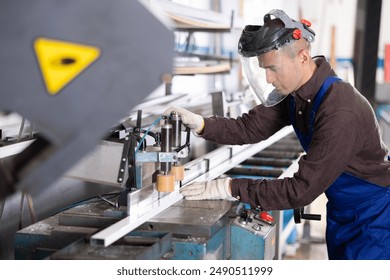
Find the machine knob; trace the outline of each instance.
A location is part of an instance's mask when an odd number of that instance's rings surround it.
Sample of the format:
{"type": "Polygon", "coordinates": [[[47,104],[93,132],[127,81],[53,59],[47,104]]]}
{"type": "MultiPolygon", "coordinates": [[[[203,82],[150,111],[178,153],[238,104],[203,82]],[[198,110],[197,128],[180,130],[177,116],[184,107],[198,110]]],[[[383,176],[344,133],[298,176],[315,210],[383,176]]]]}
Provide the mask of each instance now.
{"type": "Polygon", "coordinates": [[[271,225],[272,224],[274,223],[274,219],[268,212],[264,211],[263,211],[259,213],[259,219],[264,222],[271,225]]]}
{"type": "Polygon", "coordinates": [[[256,231],[260,231],[262,226],[261,224],[256,223],[251,227],[256,231]]]}
{"type": "Polygon", "coordinates": [[[245,219],[243,218],[240,218],[239,221],[240,224],[245,225],[249,222],[245,219]]]}
{"type": "Polygon", "coordinates": [[[319,214],[305,214],[304,211],[304,207],[299,208],[295,209],[294,210],[294,219],[295,223],[301,223],[302,218],[303,219],[310,220],[316,220],[320,221],[321,219],[321,215],[319,214]]]}

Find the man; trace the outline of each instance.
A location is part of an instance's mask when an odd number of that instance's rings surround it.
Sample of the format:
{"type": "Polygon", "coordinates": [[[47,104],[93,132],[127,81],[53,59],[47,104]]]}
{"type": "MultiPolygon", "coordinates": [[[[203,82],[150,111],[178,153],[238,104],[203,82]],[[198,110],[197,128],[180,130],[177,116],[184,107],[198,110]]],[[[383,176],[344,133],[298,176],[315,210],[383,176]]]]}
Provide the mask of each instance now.
{"type": "Polygon", "coordinates": [[[308,205],[324,192],[328,198],[327,209],[327,225],[326,236],[329,259],[390,259],[390,163],[387,159],[387,150],[383,144],[373,109],[362,95],[349,84],[340,80],[325,58],[321,56],[310,58],[310,43],[314,41],[315,34],[309,27],[310,23],[306,21],[298,22],[291,19],[281,10],[273,10],[264,16],[264,26],[246,26],[240,38],[238,51],[241,56],[246,75],[251,86],[258,95],[262,103],[236,119],[217,117],[204,118],[181,108],[170,108],[166,112],[176,111],[182,115],[183,122],[202,138],[222,144],[245,144],[256,143],[266,139],[285,126],[292,125],[306,153],[299,161],[299,169],[292,178],[270,180],[238,179],[225,178],[203,183],[194,183],[181,190],[186,199],[225,199],[233,197],[252,206],[267,210],[294,209],[308,205]],[[256,61],[257,69],[263,69],[267,82],[263,84],[252,72],[257,70],[251,67],[251,59],[256,61]],[[267,96],[266,86],[268,82],[275,87],[267,96]]]}

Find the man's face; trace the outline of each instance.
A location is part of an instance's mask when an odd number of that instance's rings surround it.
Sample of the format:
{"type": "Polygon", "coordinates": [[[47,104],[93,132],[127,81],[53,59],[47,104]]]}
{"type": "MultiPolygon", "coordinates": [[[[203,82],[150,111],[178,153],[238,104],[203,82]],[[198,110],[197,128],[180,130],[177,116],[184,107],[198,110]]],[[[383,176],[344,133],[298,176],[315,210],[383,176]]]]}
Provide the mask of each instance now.
{"type": "Polygon", "coordinates": [[[259,62],[259,67],[265,69],[267,82],[273,85],[281,94],[286,95],[297,90],[301,85],[302,70],[299,66],[299,62],[297,57],[293,58],[287,54],[280,50],[274,50],[261,55],[257,57],[259,62]]]}

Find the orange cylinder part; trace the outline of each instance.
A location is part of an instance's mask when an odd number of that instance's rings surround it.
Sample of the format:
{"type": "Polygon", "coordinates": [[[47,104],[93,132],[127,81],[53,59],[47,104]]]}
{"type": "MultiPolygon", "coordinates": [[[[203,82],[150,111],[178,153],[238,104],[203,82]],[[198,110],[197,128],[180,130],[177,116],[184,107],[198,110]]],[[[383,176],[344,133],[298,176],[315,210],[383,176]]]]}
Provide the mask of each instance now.
{"type": "Polygon", "coordinates": [[[184,180],[185,174],[184,170],[184,166],[183,165],[180,165],[176,166],[172,166],[171,170],[172,172],[173,175],[174,173],[175,179],[176,181],[180,181],[184,180]]]}
{"type": "Polygon", "coordinates": [[[175,178],[174,174],[170,173],[170,174],[163,175],[165,174],[158,174],[157,177],[157,183],[156,181],[157,186],[157,190],[160,192],[173,192],[174,190],[175,182],[175,178]]]}

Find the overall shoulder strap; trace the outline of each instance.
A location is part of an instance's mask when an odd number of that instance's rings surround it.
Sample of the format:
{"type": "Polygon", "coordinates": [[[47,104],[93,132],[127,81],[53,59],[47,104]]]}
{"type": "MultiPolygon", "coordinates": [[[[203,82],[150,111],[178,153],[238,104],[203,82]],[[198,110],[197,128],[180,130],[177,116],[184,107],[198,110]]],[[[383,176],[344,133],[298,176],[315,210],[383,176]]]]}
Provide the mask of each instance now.
{"type": "Polygon", "coordinates": [[[313,128],[316,114],[321,104],[323,99],[328,91],[329,86],[335,82],[342,80],[339,77],[335,76],[330,76],[326,78],[326,79],[315,96],[313,106],[310,112],[309,128],[309,132],[312,133],[313,128]]]}

